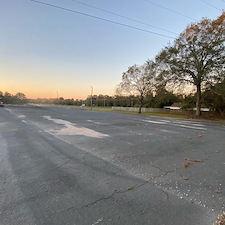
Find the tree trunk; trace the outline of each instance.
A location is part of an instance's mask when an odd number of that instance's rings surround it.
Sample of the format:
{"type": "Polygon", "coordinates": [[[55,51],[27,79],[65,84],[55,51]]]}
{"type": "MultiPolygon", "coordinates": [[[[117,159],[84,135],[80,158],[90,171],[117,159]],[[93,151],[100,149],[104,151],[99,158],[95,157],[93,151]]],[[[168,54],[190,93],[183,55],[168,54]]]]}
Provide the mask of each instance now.
{"type": "Polygon", "coordinates": [[[141,110],[142,106],[141,104],[139,107],[139,114],[141,114],[141,110]]]}
{"type": "Polygon", "coordinates": [[[141,113],[141,109],[143,105],[143,102],[144,98],[142,94],[141,93],[140,100],[139,113],[140,115],[141,113]]]}
{"type": "Polygon", "coordinates": [[[220,109],[219,110],[219,111],[222,117],[224,117],[224,110],[220,109]]]}
{"type": "Polygon", "coordinates": [[[196,87],[197,87],[196,100],[196,116],[199,116],[197,117],[201,116],[201,84],[197,84],[196,87]]]}

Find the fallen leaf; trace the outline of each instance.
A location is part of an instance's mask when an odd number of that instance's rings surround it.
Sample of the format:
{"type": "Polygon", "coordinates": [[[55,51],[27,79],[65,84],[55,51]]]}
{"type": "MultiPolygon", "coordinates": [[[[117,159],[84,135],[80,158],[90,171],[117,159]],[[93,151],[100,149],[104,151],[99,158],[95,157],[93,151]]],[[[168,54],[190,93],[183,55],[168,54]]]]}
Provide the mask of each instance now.
{"type": "Polygon", "coordinates": [[[133,189],[133,186],[130,186],[126,189],[131,190],[133,189]]]}
{"type": "Polygon", "coordinates": [[[191,159],[188,161],[195,162],[202,162],[202,160],[195,159],[191,159]]]}
{"type": "Polygon", "coordinates": [[[225,223],[225,212],[222,213],[222,214],[218,216],[216,221],[215,225],[224,225],[225,223]]]}
{"type": "Polygon", "coordinates": [[[214,192],[218,194],[221,194],[221,190],[215,190],[214,192]]]}
{"type": "Polygon", "coordinates": [[[183,180],[189,180],[188,177],[182,177],[183,180]]]}
{"type": "Polygon", "coordinates": [[[191,159],[185,158],[186,161],[193,162],[202,162],[202,160],[196,159],[191,159]]]}
{"type": "Polygon", "coordinates": [[[189,166],[190,162],[188,161],[180,166],[182,167],[180,168],[187,168],[189,166]]]}

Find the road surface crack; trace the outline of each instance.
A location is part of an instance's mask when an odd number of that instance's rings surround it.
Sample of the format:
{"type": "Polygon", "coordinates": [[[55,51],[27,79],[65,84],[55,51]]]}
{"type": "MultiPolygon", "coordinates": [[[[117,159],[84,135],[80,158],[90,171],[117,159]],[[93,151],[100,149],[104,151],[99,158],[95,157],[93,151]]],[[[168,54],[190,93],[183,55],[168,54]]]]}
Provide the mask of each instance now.
{"type": "Polygon", "coordinates": [[[170,170],[166,171],[157,166],[153,164],[151,164],[151,167],[155,168],[162,172],[162,173],[156,176],[151,177],[153,178],[148,179],[149,182],[157,178],[166,176],[171,173],[175,172],[180,168],[175,168],[172,170],[170,170]]]}
{"type": "MultiPolygon", "coordinates": [[[[110,195],[106,197],[102,197],[90,203],[86,204],[86,205],[81,207],[81,209],[89,207],[94,205],[102,201],[111,199],[112,198],[116,195],[121,194],[123,194],[130,191],[139,189],[141,187],[147,184],[148,184],[154,179],[158,177],[154,177],[153,179],[147,180],[139,184],[136,184],[132,186],[129,186],[126,190],[122,191],[117,191],[117,190],[115,191],[110,195]]],[[[163,190],[162,191],[166,196],[167,201],[169,198],[168,193],[163,190]]]]}
{"type": "Polygon", "coordinates": [[[81,209],[86,208],[90,206],[94,205],[101,201],[106,200],[113,198],[114,195],[118,194],[122,194],[130,190],[121,191],[117,191],[117,190],[113,192],[110,196],[106,197],[101,197],[101,198],[96,200],[93,202],[89,203],[84,206],[81,207],[81,209]]]}
{"type": "MultiPolygon", "coordinates": [[[[126,190],[122,191],[117,191],[117,190],[115,191],[110,195],[106,197],[102,197],[98,199],[93,202],[89,203],[84,206],[81,207],[81,209],[86,208],[90,206],[92,206],[98,203],[99,202],[106,200],[108,200],[112,198],[116,195],[119,194],[123,194],[130,191],[135,190],[136,190],[141,187],[145,185],[150,183],[152,180],[157,178],[158,177],[162,176],[163,175],[159,175],[159,176],[152,178],[148,180],[146,180],[143,182],[139,184],[136,184],[132,186],[129,186],[126,190]]],[[[169,199],[168,192],[167,194],[164,190],[163,193],[165,193],[166,197],[166,199],[169,199]]],[[[169,171],[167,172],[165,173],[167,174],[171,172],[175,172],[173,171],[169,171]]]]}
{"type": "Polygon", "coordinates": [[[62,167],[70,161],[73,160],[71,158],[67,160],[58,166],[52,169],[50,172],[57,170],[62,167]]]}

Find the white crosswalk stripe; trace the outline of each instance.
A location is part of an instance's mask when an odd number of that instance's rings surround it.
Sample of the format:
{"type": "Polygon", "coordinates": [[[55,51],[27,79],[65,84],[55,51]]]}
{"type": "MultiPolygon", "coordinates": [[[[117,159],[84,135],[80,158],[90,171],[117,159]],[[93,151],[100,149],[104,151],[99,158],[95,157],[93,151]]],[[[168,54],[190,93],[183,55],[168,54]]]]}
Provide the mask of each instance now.
{"type": "Polygon", "coordinates": [[[143,122],[162,125],[170,125],[182,128],[192,129],[201,130],[207,130],[207,129],[204,124],[199,123],[190,121],[181,121],[165,120],[153,120],[147,119],[149,120],[142,120],[144,119],[140,120],[143,122]]]}

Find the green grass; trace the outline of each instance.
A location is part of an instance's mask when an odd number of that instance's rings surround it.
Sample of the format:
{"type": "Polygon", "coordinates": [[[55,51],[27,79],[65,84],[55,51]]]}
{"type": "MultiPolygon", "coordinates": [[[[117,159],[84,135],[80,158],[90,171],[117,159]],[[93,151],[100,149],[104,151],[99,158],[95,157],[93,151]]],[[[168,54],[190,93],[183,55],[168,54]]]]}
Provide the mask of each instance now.
{"type": "MultiPolygon", "coordinates": [[[[143,112],[139,115],[153,116],[163,117],[178,118],[188,118],[188,116],[186,115],[180,114],[164,113],[158,113],[154,112],[154,113],[147,112],[143,112]]],[[[92,111],[97,111],[112,112],[116,113],[133,114],[138,115],[140,114],[138,112],[128,111],[112,110],[112,108],[110,107],[92,107],[92,111]]],[[[87,110],[91,110],[91,107],[80,107],[80,109],[87,110]]]]}

